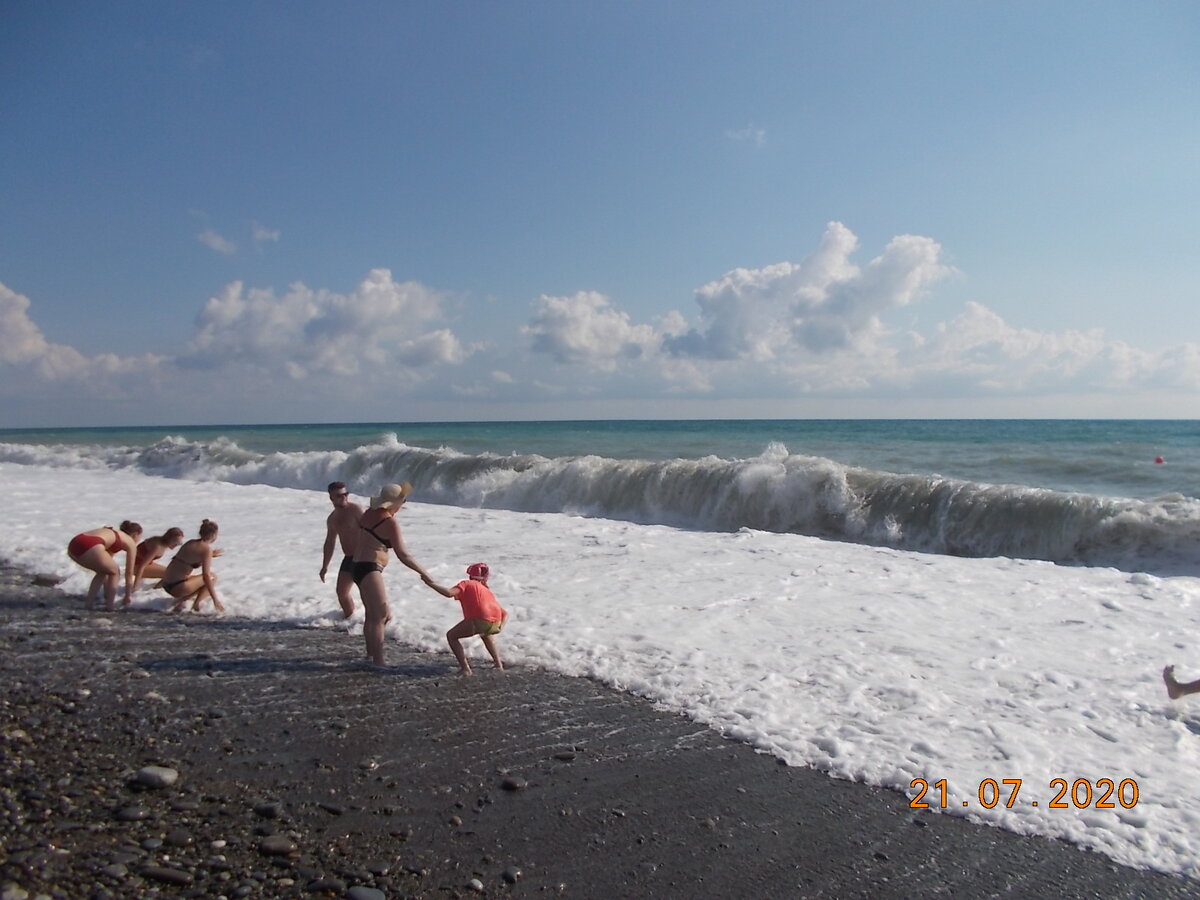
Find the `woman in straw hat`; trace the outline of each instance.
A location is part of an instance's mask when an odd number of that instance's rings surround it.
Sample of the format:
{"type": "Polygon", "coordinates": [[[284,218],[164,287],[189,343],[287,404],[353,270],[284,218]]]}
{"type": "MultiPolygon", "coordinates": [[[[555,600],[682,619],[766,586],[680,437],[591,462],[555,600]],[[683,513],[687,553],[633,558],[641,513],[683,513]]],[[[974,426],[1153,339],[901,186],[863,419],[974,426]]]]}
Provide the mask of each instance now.
{"type": "Polygon", "coordinates": [[[384,665],[384,629],[390,617],[386,588],[382,573],[387,563],[390,550],[406,566],[428,581],[430,577],[406,550],[395,514],[404,504],[413,486],[407,482],[400,484],[384,484],[378,496],[371,497],[369,509],[364,513],[359,526],[362,532],[356,546],[352,571],[353,580],[358,587],[365,611],[364,635],[368,657],[377,665],[384,665]]]}

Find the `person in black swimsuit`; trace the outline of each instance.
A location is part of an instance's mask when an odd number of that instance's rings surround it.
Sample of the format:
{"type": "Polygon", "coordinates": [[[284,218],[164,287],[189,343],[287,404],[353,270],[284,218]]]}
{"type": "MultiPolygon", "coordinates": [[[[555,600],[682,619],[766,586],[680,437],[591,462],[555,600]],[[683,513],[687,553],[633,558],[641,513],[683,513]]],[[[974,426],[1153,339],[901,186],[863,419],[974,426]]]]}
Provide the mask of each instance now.
{"type": "Polygon", "coordinates": [[[337,574],[336,591],[338,601],[345,618],[350,618],[356,609],[351,590],[353,584],[352,577],[353,555],[356,544],[360,521],[364,512],[361,506],[350,500],[347,486],[344,482],[336,481],[328,484],[328,494],[334,508],[326,520],[326,536],[323,548],[323,560],[319,576],[324,583],[337,543],[341,544],[344,558],[337,574]]]}
{"type": "Polygon", "coordinates": [[[225,611],[214,588],[218,577],[211,571],[211,561],[222,553],[211,546],[218,536],[218,525],[206,518],[199,528],[199,538],[190,540],[184,543],[168,565],[162,576],[162,588],[176,600],[173,611],[180,612],[189,600],[193,601],[192,612],[199,611],[201,602],[206,595],[211,597],[216,611],[225,611]],[[200,573],[193,572],[197,568],[201,569],[200,573]]]}
{"type": "Polygon", "coordinates": [[[412,489],[411,483],[387,484],[382,487],[379,496],[371,497],[370,508],[363,514],[352,567],[352,576],[359,589],[365,611],[364,635],[368,657],[377,665],[385,665],[384,645],[385,627],[390,618],[385,582],[382,573],[387,563],[390,551],[406,566],[418,574],[427,583],[431,577],[406,550],[395,514],[404,504],[412,489]]]}

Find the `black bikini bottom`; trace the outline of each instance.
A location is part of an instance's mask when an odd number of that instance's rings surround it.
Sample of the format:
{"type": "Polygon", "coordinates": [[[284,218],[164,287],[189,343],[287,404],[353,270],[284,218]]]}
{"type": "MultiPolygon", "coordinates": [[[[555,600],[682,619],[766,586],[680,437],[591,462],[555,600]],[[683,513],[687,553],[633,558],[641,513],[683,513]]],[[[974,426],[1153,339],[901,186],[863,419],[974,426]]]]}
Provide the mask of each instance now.
{"type": "Polygon", "coordinates": [[[373,572],[383,572],[383,567],[374,562],[359,562],[354,562],[351,574],[354,582],[358,586],[360,586],[364,578],[373,572]]]}

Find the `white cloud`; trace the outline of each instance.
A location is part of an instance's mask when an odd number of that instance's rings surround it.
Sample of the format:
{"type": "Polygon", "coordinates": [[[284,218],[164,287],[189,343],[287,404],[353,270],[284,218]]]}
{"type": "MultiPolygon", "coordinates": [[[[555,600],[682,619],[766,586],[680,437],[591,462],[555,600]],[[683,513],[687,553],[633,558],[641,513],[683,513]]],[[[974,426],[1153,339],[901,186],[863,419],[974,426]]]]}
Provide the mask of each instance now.
{"type": "MultiPolygon", "coordinates": [[[[926,334],[894,332],[886,325],[887,314],[920,301],[930,287],[953,271],[941,261],[941,247],[930,238],[903,234],[889,241],[883,252],[860,268],[851,260],[859,241],[843,224],[829,224],[817,249],[800,263],[781,262],[758,269],[737,268],[694,292],[699,314],[693,323],[676,310],[652,324],[637,325],[605,296],[591,293],[538,300],[527,333],[533,335],[532,351],[551,356],[566,376],[571,368],[612,373],[611,377],[637,379],[646,393],[647,378],[657,377],[665,393],[749,397],[813,395],[891,397],[911,392],[916,396],[1026,396],[1084,392],[1193,391],[1200,387],[1200,344],[1185,344],[1159,354],[1143,351],[1094,330],[1045,333],[1009,326],[998,314],[977,303],[969,303],[963,313],[926,334]]],[[[594,392],[598,382],[588,377],[587,391],[594,392]]]]}
{"type": "Polygon", "coordinates": [[[340,376],[356,375],[366,369],[394,373],[397,367],[415,370],[431,365],[461,363],[468,353],[451,331],[443,329],[422,332],[424,325],[441,316],[441,295],[415,282],[396,283],[387,269],[374,269],[349,295],[312,289],[296,282],[280,297],[271,289],[246,289],[241,282],[231,283],[218,295],[209,299],[198,316],[198,327],[181,360],[187,364],[212,368],[234,364],[270,370],[285,368],[294,379],[313,374],[340,376]]]}
{"type": "Polygon", "coordinates": [[[261,247],[261,245],[267,242],[278,242],[282,233],[276,229],[270,229],[256,222],[252,223],[252,238],[256,247],[261,247]]]}
{"type": "Polygon", "coordinates": [[[81,380],[149,368],[157,365],[160,358],[149,355],[135,358],[122,358],[110,353],[88,358],[71,346],[49,342],[29,315],[30,301],[26,296],[16,293],[0,282],[0,364],[24,370],[48,382],[81,380]]]}
{"type": "Polygon", "coordinates": [[[726,137],[734,141],[750,143],[757,147],[761,147],[765,145],[766,141],[766,130],[751,124],[744,128],[733,130],[727,130],[725,133],[726,137]]]}
{"type": "Polygon", "coordinates": [[[663,345],[672,355],[720,360],[751,360],[759,362],[855,347],[865,350],[884,333],[879,314],[908,304],[928,286],[951,271],[939,262],[940,246],[928,238],[906,235],[894,238],[882,254],[860,270],[850,259],[858,240],[841,222],[829,224],[817,250],[800,264],[782,262],[760,269],[737,269],[695,291],[701,323],[685,333],[667,337],[663,345]]]}
{"type": "Polygon", "coordinates": [[[236,245],[212,229],[206,229],[196,236],[199,241],[215,251],[227,255],[231,255],[235,253],[237,249],[236,245]]]}
{"type": "Polygon", "coordinates": [[[597,292],[580,292],[571,296],[557,297],[542,295],[534,303],[535,313],[531,322],[521,330],[532,337],[531,347],[535,353],[549,353],[556,361],[612,371],[620,360],[638,359],[655,351],[659,339],[650,325],[631,326],[628,315],[613,308],[608,298],[597,292]]]}
{"type": "Polygon", "coordinates": [[[1024,395],[1060,391],[1107,391],[1117,393],[1148,389],[1193,390],[1200,386],[1200,345],[1186,344],[1158,353],[1141,350],[1119,340],[1108,340],[1100,330],[1045,333],[1010,326],[998,314],[977,303],[968,303],[964,312],[949,322],[939,324],[929,339],[917,336],[879,372],[892,380],[921,384],[945,380],[993,393],[1024,395]]]}

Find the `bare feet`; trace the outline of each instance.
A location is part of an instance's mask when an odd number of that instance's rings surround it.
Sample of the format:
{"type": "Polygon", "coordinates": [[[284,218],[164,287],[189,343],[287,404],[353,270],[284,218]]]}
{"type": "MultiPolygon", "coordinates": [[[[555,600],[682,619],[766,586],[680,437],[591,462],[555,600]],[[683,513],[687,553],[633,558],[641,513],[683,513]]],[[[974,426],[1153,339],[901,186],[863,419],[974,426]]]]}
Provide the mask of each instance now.
{"type": "Polygon", "coordinates": [[[1169,664],[1163,670],[1162,675],[1167,691],[1169,698],[1173,700],[1177,699],[1184,694],[1179,683],[1174,676],[1173,672],[1174,666],[1169,664]]]}

